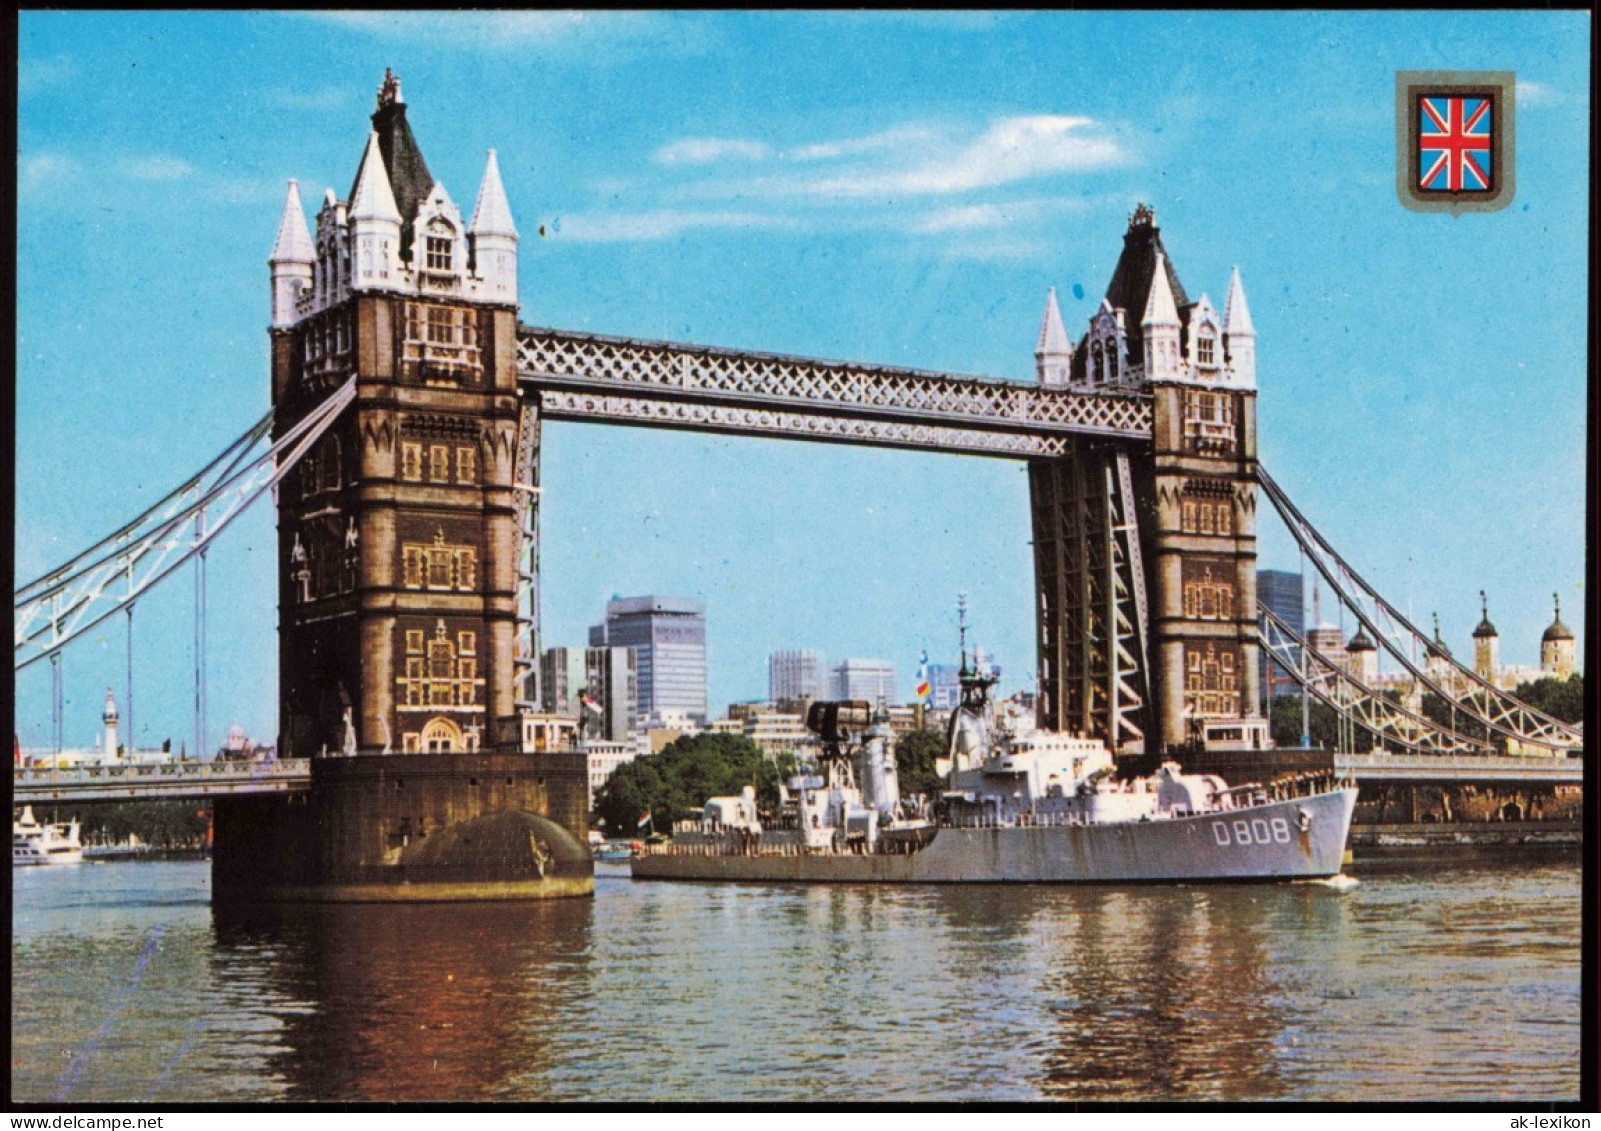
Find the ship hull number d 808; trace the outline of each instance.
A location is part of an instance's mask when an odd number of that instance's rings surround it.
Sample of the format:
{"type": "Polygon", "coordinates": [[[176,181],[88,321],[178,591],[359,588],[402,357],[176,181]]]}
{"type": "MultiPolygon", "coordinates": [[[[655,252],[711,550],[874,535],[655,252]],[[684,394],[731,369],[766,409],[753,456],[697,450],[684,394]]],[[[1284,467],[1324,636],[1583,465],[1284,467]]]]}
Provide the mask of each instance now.
{"type": "Polygon", "coordinates": [[[1292,838],[1287,818],[1276,816],[1270,819],[1260,817],[1227,821],[1215,821],[1211,823],[1211,831],[1216,845],[1224,847],[1233,845],[1244,846],[1289,843],[1292,838]]]}

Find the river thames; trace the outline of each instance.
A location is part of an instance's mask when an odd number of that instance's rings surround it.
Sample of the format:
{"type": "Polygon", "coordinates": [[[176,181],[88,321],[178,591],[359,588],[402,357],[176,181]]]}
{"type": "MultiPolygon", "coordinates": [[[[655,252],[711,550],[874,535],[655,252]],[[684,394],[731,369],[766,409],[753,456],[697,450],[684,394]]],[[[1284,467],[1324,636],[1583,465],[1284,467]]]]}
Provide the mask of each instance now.
{"type": "Polygon", "coordinates": [[[1358,865],[1359,885],[1343,891],[1321,884],[1183,887],[819,887],[633,883],[624,868],[600,867],[595,898],[538,904],[325,907],[253,914],[213,911],[205,862],[140,862],[13,870],[12,1089],[14,1103],[349,1101],[1245,1101],[1576,1101],[1580,1085],[1580,871],[1577,854],[1475,861],[1446,858],[1358,865]]]}

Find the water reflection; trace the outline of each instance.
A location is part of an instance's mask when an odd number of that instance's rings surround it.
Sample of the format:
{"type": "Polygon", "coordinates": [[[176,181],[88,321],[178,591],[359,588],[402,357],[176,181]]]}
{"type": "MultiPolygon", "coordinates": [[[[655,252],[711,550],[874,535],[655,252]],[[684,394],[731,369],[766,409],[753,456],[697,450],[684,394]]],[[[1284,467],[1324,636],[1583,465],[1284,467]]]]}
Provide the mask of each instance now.
{"type": "Polygon", "coordinates": [[[624,873],[598,874],[596,899],[524,904],[281,908],[242,914],[209,906],[205,865],[149,863],[75,869],[14,884],[11,1086],[20,1102],[256,1102],[273,1100],[866,1102],[876,1100],[1339,1100],[1368,1102],[1574,1099],[1578,1084],[1580,916],[1577,866],[1445,867],[1385,873],[1344,894],[1316,885],[1094,888],[1003,886],[633,884],[624,873]]]}
{"type": "Polygon", "coordinates": [[[1096,1100],[1140,1098],[1201,1099],[1272,1098],[1285,1092],[1274,1049],[1282,1028],[1277,989],[1266,967],[1260,911],[1248,888],[1152,889],[1082,892],[1054,947],[1055,971],[1042,986],[1055,1032],[1046,1052],[1041,1089],[1052,1098],[1096,1100]]]}
{"type": "Polygon", "coordinates": [[[565,1001],[587,978],[593,903],[576,899],[507,904],[330,906],[248,910],[217,909],[215,961],[223,985],[232,980],[226,969],[256,963],[281,1029],[264,1068],[283,1081],[285,1098],[303,1100],[484,1100],[542,1093],[540,1078],[557,1050],[575,1035],[557,1020],[565,1001]]]}

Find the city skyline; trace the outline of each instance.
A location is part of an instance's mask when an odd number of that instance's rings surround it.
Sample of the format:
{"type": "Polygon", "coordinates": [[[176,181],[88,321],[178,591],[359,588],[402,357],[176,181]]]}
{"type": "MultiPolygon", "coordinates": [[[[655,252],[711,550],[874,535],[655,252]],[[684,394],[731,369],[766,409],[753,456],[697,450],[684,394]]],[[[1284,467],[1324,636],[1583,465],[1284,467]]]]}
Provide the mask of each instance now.
{"type": "MultiPolygon", "coordinates": [[[[1219,303],[1238,264],[1258,329],[1262,461],[1331,542],[1420,626],[1437,610],[1452,650],[1465,654],[1487,589],[1505,663],[1534,666],[1555,590],[1584,652],[1584,351],[1588,58],[1581,13],[1464,13],[1444,27],[1417,14],[638,15],[541,22],[537,15],[429,16],[30,13],[20,20],[16,573],[26,581],[149,503],[253,422],[267,406],[267,258],[289,177],[310,201],[350,185],[383,66],[402,75],[422,151],[459,201],[472,195],[487,147],[497,149],[521,243],[521,316],[527,323],[1027,379],[1047,287],[1054,286],[1075,339],[1105,288],[1128,211],[1150,201],[1185,288],[1219,303]],[[1518,72],[1519,196],[1505,213],[1457,219],[1407,214],[1393,195],[1393,71],[1469,65],[1518,72]],[[1261,151],[1285,81],[1315,108],[1316,150],[1261,151]],[[1249,68],[1269,39],[1303,60],[1269,81],[1249,68]],[[1235,59],[1247,79],[1227,82],[1192,61],[1198,54],[1235,59]],[[1045,46],[1063,39],[1101,44],[1091,63],[1045,46]],[[1135,71],[1175,75],[1168,86],[1118,82],[1135,71]]],[[[834,656],[890,655],[904,672],[955,647],[954,593],[969,590],[975,636],[1019,687],[1034,664],[1027,488],[1019,464],[982,459],[558,424],[545,438],[544,645],[577,645],[607,593],[676,591],[712,606],[707,648],[712,704],[760,696],[769,649],[800,639],[834,656]]],[[[271,510],[245,517],[208,562],[211,745],[237,720],[258,740],[275,730],[275,592],[271,510]]],[[[134,721],[140,746],[189,735],[190,583],[181,577],[139,606],[134,721]]],[[[124,698],[120,617],[66,655],[68,745],[92,737],[107,684],[124,698]]],[[[43,664],[18,679],[18,729],[25,744],[48,735],[49,675],[43,664]]],[[[1294,547],[1264,516],[1261,566],[1296,570],[1294,547]]]]}

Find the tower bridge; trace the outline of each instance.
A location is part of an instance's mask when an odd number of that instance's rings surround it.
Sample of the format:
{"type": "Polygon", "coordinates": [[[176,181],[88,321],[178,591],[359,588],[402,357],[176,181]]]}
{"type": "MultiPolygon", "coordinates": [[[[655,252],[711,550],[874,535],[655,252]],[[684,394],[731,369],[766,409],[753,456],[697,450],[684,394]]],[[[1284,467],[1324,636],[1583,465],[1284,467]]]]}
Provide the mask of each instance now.
{"type": "MultiPolygon", "coordinates": [[[[1339,561],[1257,465],[1255,331],[1238,271],[1228,282],[1222,309],[1185,291],[1149,207],[1133,212],[1106,295],[1076,341],[1048,296],[1030,383],[537,328],[518,321],[518,234],[492,149],[469,219],[434,178],[411,131],[398,78],[387,74],[348,196],[326,192],[309,228],[296,183],[291,181],[271,258],[272,449],[251,489],[275,486],[279,521],[280,757],[310,760],[309,786],[283,795],[218,798],[214,890],[274,897],[348,899],[461,898],[581,894],[593,888],[586,850],[587,776],[579,754],[523,750],[522,725],[538,656],[539,452],[545,422],[586,421],[947,452],[1025,461],[1030,486],[1040,725],[1102,737],[1119,756],[1268,746],[1260,710],[1255,524],[1260,487],[1367,627],[1392,651],[1409,625],[1339,561]]],[[[19,596],[18,642],[45,652],[63,645],[61,611],[117,604],[112,578],[217,499],[213,493],[141,533],[132,528],[19,596]]],[[[1474,683],[1461,699],[1468,716],[1553,754],[1577,734],[1474,683]]],[[[1328,695],[1352,704],[1350,687],[1301,672],[1328,695]]],[[[1454,737],[1415,750],[1464,752],[1454,737]]],[[[1403,726],[1383,711],[1366,712],[1375,727],[1403,726]]]]}

